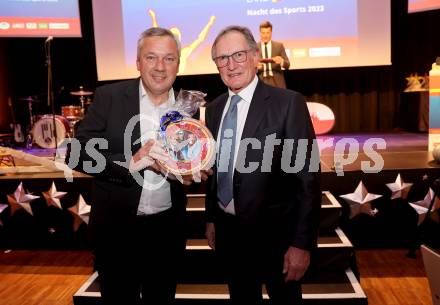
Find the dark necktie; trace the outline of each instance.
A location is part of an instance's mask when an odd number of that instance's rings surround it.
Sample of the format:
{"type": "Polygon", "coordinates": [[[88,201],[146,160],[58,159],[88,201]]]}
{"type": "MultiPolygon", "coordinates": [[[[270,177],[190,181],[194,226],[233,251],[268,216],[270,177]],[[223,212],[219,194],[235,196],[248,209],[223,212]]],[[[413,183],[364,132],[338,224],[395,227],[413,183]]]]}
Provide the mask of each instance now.
{"type": "Polygon", "coordinates": [[[241,98],[239,95],[232,96],[228,110],[224,116],[221,130],[218,156],[217,163],[217,196],[222,205],[226,207],[233,198],[233,181],[235,145],[237,121],[237,105],[241,98]]]}
{"type": "MultiPolygon", "coordinates": [[[[267,71],[268,73],[269,69],[271,63],[269,62],[264,64],[264,77],[268,76],[266,74],[267,71]]],[[[265,59],[268,59],[269,58],[267,46],[267,43],[265,43],[264,46],[264,55],[265,59]]]]}

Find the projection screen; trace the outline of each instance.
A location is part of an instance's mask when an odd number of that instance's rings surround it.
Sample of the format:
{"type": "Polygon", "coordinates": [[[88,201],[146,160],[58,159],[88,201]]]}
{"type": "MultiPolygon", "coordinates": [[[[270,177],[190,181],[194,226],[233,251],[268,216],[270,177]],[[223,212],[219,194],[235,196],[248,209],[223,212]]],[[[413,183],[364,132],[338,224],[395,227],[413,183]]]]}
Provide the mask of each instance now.
{"type": "Polygon", "coordinates": [[[93,10],[97,67],[99,80],[125,79],[138,76],[135,63],[136,59],[136,43],[138,35],[144,30],[152,26],[158,26],[171,29],[181,40],[182,47],[181,66],[178,75],[188,75],[217,73],[217,69],[211,59],[210,51],[212,43],[219,31],[226,26],[234,24],[248,26],[259,41],[259,24],[268,19],[273,25],[273,40],[282,42],[292,63],[290,69],[308,69],[313,68],[391,65],[390,26],[390,0],[208,0],[190,0],[182,1],[160,0],[93,0],[93,10]]]}

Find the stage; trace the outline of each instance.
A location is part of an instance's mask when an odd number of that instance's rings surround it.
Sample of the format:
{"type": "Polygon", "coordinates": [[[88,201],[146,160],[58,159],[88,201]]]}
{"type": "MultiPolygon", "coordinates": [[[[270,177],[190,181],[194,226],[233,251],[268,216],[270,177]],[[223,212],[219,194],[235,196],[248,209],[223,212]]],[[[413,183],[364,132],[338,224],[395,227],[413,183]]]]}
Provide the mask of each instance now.
{"type": "MultiPolygon", "coordinates": [[[[335,172],[335,154],[337,154],[337,146],[347,142],[346,149],[351,143],[358,144],[359,151],[355,161],[343,167],[343,172],[349,172],[361,170],[361,162],[370,160],[364,151],[366,142],[370,141],[374,143],[381,141],[386,144],[386,148],[374,148],[384,158],[384,165],[382,170],[415,169],[431,169],[440,168],[440,164],[433,163],[433,157],[428,151],[428,134],[424,133],[415,133],[397,132],[395,133],[379,133],[357,134],[345,134],[325,135],[317,136],[321,159],[321,169],[323,173],[328,173],[335,172]]],[[[32,149],[27,149],[17,148],[17,149],[36,156],[53,159],[56,152],[52,149],[41,149],[37,147],[32,149]]],[[[33,166],[38,165],[22,160],[16,160],[17,166],[22,167],[33,166]]],[[[65,154],[65,149],[61,149],[57,155],[57,159],[62,158],[65,154]]],[[[0,167],[0,174],[3,174],[6,166],[3,163],[0,167]]],[[[346,150],[344,158],[349,158],[346,150]]],[[[1,179],[6,177],[2,175],[1,179]]],[[[38,173],[37,169],[34,174],[38,173]]]]}
{"type": "Polygon", "coordinates": [[[411,133],[400,132],[396,133],[348,134],[318,136],[321,148],[323,142],[333,143],[332,147],[322,148],[320,157],[322,174],[322,190],[331,190],[333,194],[339,195],[353,192],[357,185],[362,180],[368,190],[372,192],[378,192],[382,194],[388,190],[384,184],[394,182],[399,173],[405,182],[414,183],[425,178],[431,183],[440,176],[440,164],[435,162],[432,153],[428,151],[428,134],[422,133],[411,133]],[[351,143],[357,144],[360,151],[348,154],[348,144],[342,154],[336,149],[337,143],[351,143]],[[366,143],[384,143],[386,147],[370,147],[369,151],[365,150],[366,143]],[[346,164],[337,164],[341,159],[347,159],[346,164]],[[376,158],[372,155],[372,151],[377,153],[376,158]]]}
{"type": "MultiPolygon", "coordinates": [[[[384,183],[393,183],[399,173],[405,182],[413,183],[425,177],[432,183],[435,179],[440,177],[440,164],[436,163],[428,149],[428,134],[422,133],[413,133],[397,132],[395,133],[347,134],[323,135],[317,137],[320,150],[320,162],[322,174],[322,190],[330,190],[335,195],[339,195],[354,191],[359,181],[363,181],[368,190],[380,192],[384,189],[384,183]]],[[[0,180],[22,180],[28,182],[33,179],[44,180],[55,180],[59,183],[66,183],[64,172],[55,166],[45,166],[31,161],[18,158],[14,158],[15,166],[7,162],[0,163],[0,180]]],[[[65,149],[59,150],[56,155],[54,149],[44,149],[34,148],[29,150],[18,148],[16,149],[34,156],[44,158],[49,163],[53,161],[64,163],[65,149]]],[[[74,181],[94,179],[90,176],[73,170],[72,175],[74,181]]],[[[195,184],[190,189],[190,193],[203,193],[203,186],[195,184]]]]}
{"type": "MultiPolygon", "coordinates": [[[[428,134],[422,133],[413,133],[398,132],[394,133],[346,134],[325,135],[317,136],[320,149],[320,160],[322,175],[322,190],[331,190],[336,196],[352,191],[362,178],[367,187],[373,191],[377,190],[378,184],[393,182],[399,172],[405,182],[414,182],[426,175],[431,182],[440,176],[440,165],[434,161],[432,155],[428,150],[428,134]],[[383,147],[378,147],[374,144],[378,143],[383,147]],[[365,145],[369,146],[369,151],[365,145]]],[[[0,165],[0,180],[9,180],[50,179],[63,180],[64,172],[56,167],[49,167],[15,158],[15,167],[4,163],[0,165]]],[[[57,155],[53,149],[44,149],[34,148],[29,150],[18,148],[19,150],[32,155],[59,162],[64,162],[65,150],[59,150],[57,155]]],[[[73,171],[73,180],[83,179],[87,180],[93,178],[85,174],[73,171]]],[[[192,192],[202,189],[196,186],[192,192]]]]}
{"type": "MultiPolygon", "coordinates": [[[[359,247],[409,247],[414,241],[413,231],[420,216],[409,204],[409,199],[395,197],[387,184],[394,183],[400,173],[401,183],[413,184],[412,200],[422,200],[428,187],[433,185],[434,180],[440,177],[440,164],[435,163],[432,156],[428,150],[428,135],[423,133],[411,133],[398,132],[378,134],[343,134],[319,136],[318,140],[321,148],[321,190],[330,192],[342,205],[341,224],[354,244],[359,247]],[[378,212],[373,216],[367,215],[368,210],[353,214],[353,209],[357,207],[339,196],[353,193],[361,181],[365,188],[365,192],[378,195],[378,198],[370,202],[371,209],[378,212]],[[367,143],[385,143],[386,147],[373,147],[369,151],[365,149],[367,143]],[[380,163],[383,159],[383,165],[374,171],[367,169],[380,163]],[[353,150],[349,153],[349,146],[358,147],[359,151],[353,150]],[[345,151],[341,151],[340,147],[345,147],[345,151]],[[370,151],[376,152],[375,157],[370,151]]],[[[0,227],[0,244],[6,240],[16,246],[25,247],[29,245],[39,247],[38,240],[42,240],[56,248],[59,241],[63,246],[70,247],[69,243],[64,241],[64,236],[73,237],[69,226],[75,219],[65,210],[77,204],[81,196],[86,204],[92,204],[90,195],[93,177],[74,171],[70,179],[65,179],[65,172],[54,166],[49,167],[16,158],[14,158],[15,167],[3,162],[0,168],[0,203],[8,204],[7,195],[13,194],[21,182],[27,192],[41,197],[29,202],[34,215],[19,211],[12,217],[4,209],[0,216],[0,221],[6,224],[17,225],[21,230],[12,230],[15,238],[6,238],[4,232],[11,232],[8,226],[0,227]],[[54,181],[58,191],[67,193],[60,200],[61,210],[47,204],[43,194],[48,191],[54,181]],[[48,228],[54,228],[55,233],[48,234],[48,228]],[[23,228],[29,229],[32,233],[24,233],[23,228]],[[24,226],[19,225],[22,219],[26,221],[24,226]],[[35,225],[39,228],[33,231],[35,225]],[[17,232],[22,232],[17,236],[17,232]]],[[[41,149],[35,148],[24,152],[40,157],[37,161],[53,162],[54,151],[50,149],[41,149]]],[[[204,183],[188,186],[188,194],[204,194],[204,183]]],[[[65,151],[59,151],[56,161],[62,163],[65,151]]],[[[82,235],[79,241],[87,239],[82,235]]],[[[407,194],[410,188],[403,191],[407,194]]],[[[79,232],[86,226],[81,226],[79,232]]]]}
{"type": "MultiPolygon", "coordinates": [[[[385,134],[346,134],[319,136],[322,192],[320,230],[317,249],[313,255],[312,266],[305,279],[303,296],[306,304],[357,304],[362,305],[367,304],[367,299],[359,284],[359,276],[354,254],[356,248],[405,248],[411,253],[422,242],[437,244],[439,225],[428,216],[420,223],[420,215],[409,203],[408,193],[412,192],[411,198],[423,199],[428,189],[440,175],[440,164],[435,163],[428,150],[428,135],[417,133],[389,133],[385,134]],[[366,200],[362,203],[344,200],[341,195],[354,193],[361,180],[365,189],[361,192],[363,197],[372,195],[374,200],[366,200]],[[399,197],[386,184],[395,183],[400,174],[402,189],[399,197]]],[[[54,165],[53,161],[62,163],[65,151],[60,151],[56,155],[54,150],[35,148],[31,150],[21,150],[26,159],[5,160],[0,167],[0,203],[6,203],[0,213],[0,249],[90,249],[87,238],[88,205],[92,204],[91,195],[93,177],[77,172],[70,173],[71,183],[65,177],[65,172],[54,165]],[[12,195],[22,184],[25,195],[40,196],[28,201],[29,209],[10,208],[12,195]],[[59,205],[52,204],[57,198],[59,205]]],[[[204,238],[204,183],[188,186],[188,231],[186,253],[176,296],[179,304],[227,304],[228,295],[221,271],[211,267],[218,265],[204,238]]],[[[95,272],[74,295],[74,305],[100,304],[99,282],[95,272]]]]}

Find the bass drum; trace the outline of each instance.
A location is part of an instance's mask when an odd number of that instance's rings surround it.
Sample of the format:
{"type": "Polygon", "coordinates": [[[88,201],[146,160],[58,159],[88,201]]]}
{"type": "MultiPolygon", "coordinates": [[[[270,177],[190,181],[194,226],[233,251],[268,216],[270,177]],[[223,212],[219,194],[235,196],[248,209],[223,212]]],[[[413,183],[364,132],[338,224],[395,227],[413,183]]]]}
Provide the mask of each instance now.
{"type": "Polygon", "coordinates": [[[50,115],[44,115],[39,118],[34,125],[32,129],[33,140],[35,144],[36,144],[42,148],[55,148],[55,129],[56,131],[57,146],[60,146],[61,144],[68,135],[70,129],[68,120],[62,116],[56,115],[55,118],[55,128],[54,123],[53,116],[49,114],[50,115]]]}

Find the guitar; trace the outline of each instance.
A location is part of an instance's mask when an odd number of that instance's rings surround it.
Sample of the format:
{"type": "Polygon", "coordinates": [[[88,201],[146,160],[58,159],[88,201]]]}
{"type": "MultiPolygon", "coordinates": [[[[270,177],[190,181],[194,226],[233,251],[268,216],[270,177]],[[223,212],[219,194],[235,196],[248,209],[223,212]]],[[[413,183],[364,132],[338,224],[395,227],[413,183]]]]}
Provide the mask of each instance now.
{"type": "Polygon", "coordinates": [[[22,131],[21,125],[16,122],[15,114],[12,103],[11,98],[8,98],[8,104],[10,108],[11,112],[12,119],[13,123],[12,122],[11,127],[14,131],[14,141],[17,143],[23,143],[25,139],[22,131]]]}

